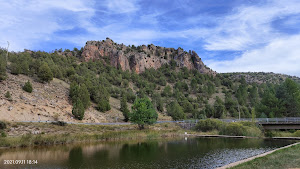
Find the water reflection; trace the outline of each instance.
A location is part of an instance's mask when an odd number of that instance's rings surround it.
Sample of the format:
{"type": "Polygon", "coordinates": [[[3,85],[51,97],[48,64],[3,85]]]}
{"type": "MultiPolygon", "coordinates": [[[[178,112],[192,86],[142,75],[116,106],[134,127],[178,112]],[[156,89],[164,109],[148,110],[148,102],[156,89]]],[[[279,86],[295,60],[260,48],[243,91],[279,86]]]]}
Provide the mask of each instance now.
{"type": "Polygon", "coordinates": [[[83,144],[33,148],[0,150],[0,168],[87,168],[214,168],[220,166],[246,158],[292,143],[291,141],[255,139],[242,139],[220,138],[188,138],[186,141],[185,138],[174,140],[167,140],[139,142],[112,142],[92,144],[83,144]],[[3,165],[3,160],[24,160],[38,160],[38,165],[3,165]]]}

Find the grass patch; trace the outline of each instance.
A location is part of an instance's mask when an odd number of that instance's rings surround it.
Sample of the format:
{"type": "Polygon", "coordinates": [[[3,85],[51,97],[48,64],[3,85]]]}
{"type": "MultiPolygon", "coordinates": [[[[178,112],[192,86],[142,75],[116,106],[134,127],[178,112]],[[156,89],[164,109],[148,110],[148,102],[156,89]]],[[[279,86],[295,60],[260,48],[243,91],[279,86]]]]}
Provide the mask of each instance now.
{"type": "Polygon", "coordinates": [[[299,145],[292,146],[288,148],[276,151],[273,153],[266,156],[255,159],[241,164],[237,166],[231,168],[238,169],[252,169],[269,168],[273,169],[292,168],[298,168],[300,165],[300,145],[298,144],[299,145]]]}
{"type": "Polygon", "coordinates": [[[207,132],[217,131],[217,134],[225,135],[238,136],[243,136],[258,137],[262,137],[263,135],[262,131],[255,123],[251,122],[235,122],[229,123],[223,122],[219,120],[215,119],[206,119],[204,120],[200,120],[195,127],[196,131],[207,132]]]}
{"type": "Polygon", "coordinates": [[[62,126],[54,124],[40,123],[13,123],[8,127],[14,127],[25,130],[35,128],[33,129],[38,129],[40,134],[33,134],[29,133],[25,134],[21,134],[21,132],[16,136],[0,137],[0,147],[23,147],[44,145],[48,145],[65,144],[84,141],[90,142],[95,141],[106,141],[110,140],[113,141],[130,140],[147,139],[153,139],[169,137],[176,137],[182,135],[184,132],[178,127],[172,124],[167,127],[165,125],[159,124],[152,126],[148,126],[148,128],[144,130],[137,129],[136,125],[120,126],[113,126],[91,125],[77,125],[73,124],[62,126]]]}

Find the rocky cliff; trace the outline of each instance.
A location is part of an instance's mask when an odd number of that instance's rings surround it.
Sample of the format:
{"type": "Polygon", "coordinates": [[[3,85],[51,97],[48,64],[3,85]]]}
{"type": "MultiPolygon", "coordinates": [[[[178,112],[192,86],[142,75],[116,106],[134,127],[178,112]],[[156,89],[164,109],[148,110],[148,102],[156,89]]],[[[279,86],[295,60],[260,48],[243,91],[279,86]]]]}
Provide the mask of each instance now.
{"type": "Polygon", "coordinates": [[[162,65],[167,64],[174,60],[178,67],[187,67],[189,70],[194,69],[198,70],[201,73],[205,73],[215,75],[216,72],[205,66],[201,59],[196,52],[192,51],[187,52],[180,48],[176,49],[172,48],[167,48],[156,46],[152,44],[147,46],[143,45],[137,47],[133,46],[127,46],[123,44],[118,44],[114,43],[110,38],[106,38],[106,40],[100,41],[87,41],[81,56],[84,61],[95,60],[102,60],[108,63],[117,68],[121,68],[123,70],[127,70],[134,71],[139,74],[143,72],[147,69],[153,68],[156,69],[160,68],[162,65]]]}

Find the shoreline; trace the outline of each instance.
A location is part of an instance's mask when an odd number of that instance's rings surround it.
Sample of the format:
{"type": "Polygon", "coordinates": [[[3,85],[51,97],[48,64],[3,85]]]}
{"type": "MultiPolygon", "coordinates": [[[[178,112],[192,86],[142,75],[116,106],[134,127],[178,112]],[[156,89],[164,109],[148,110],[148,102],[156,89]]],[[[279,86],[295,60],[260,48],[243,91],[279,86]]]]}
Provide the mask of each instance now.
{"type": "Polygon", "coordinates": [[[8,123],[9,128],[5,131],[10,134],[6,137],[0,137],[0,149],[3,149],[19,147],[30,147],[43,145],[49,146],[53,145],[70,144],[80,142],[114,141],[139,140],[164,138],[181,137],[195,137],[204,138],[208,137],[221,138],[231,138],[242,139],[246,138],[269,139],[300,139],[300,138],[281,137],[283,138],[276,137],[272,138],[264,137],[238,136],[224,135],[218,135],[216,131],[208,132],[198,132],[191,130],[186,130],[173,123],[156,124],[152,126],[147,126],[147,128],[143,130],[139,130],[136,125],[87,125],[69,124],[65,126],[60,126],[49,123],[29,123],[12,122],[8,123]]]}
{"type": "Polygon", "coordinates": [[[277,151],[285,149],[293,146],[298,145],[300,144],[300,142],[296,142],[298,143],[294,143],[283,147],[278,148],[274,150],[269,151],[262,154],[257,155],[252,157],[250,157],[246,159],[242,160],[232,163],[229,164],[221,167],[216,168],[218,169],[225,169],[235,167],[241,164],[252,161],[253,160],[259,158],[264,157],[273,153],[277,151]]]}
{"type": "Polygon", "coordinates": [[[68,144],[80,142],[114,141],[125,140],[138,140],[142,139],[146,140],[160,138],[184,137],[184,130],[174,124],[158,124],[151,126],[147,126],[147,128],[143,130],[139,130],[136,125],[92,125],[85,125],[69,124],[65,126],[60,126],[48,123],[17,123],[11,122],[7,123],[8,127],[5,131],[7,133],[7,137],[0,137],[0,149],[14,148],[19,147],[23,147],[46,146],[68,144]]]}

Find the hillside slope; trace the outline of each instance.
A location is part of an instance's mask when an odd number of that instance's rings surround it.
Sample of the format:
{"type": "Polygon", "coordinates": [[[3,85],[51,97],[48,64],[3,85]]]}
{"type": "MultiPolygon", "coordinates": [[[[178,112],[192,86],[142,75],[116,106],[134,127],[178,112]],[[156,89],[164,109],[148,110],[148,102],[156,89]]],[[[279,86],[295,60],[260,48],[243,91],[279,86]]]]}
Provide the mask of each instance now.
{"type": "Polygon", "coordinates": [[[216,118],[250,118],[254,115],[258,117],[273,117],[300,116],[300,88],[296,78],[288,76],[269,73],[236,73],[218,74],[206,67],[195,52],[184,52],[181,48],[175,49],[159,47],[152,45],[135,47],[116,44],[109,38],[104,41],[93,41],[87,42],[86,46],[80,50],[76,49],[56,50],[50,53],[39,51],[10,52],[8,56],[9,61],[6,65],[6,52],[0,49],[0,119],[12,121],[45,120],[57,120],[79,122],[75,117],[85,122],[121,122],[124,118],[120,108],[120,99],[125,99],[129,109],[136,98],[148,97],[159,114],[158,120],[171,120],[171,116],[175,120],[187,119],[216,118]],[[21,88],[28,79],[33,84],[33,93],[27,93],[21,88]],[[83,117],[71,111],[81,106],[83,117]],[[13,102],[4,96],[7,91],[11,93],[13,102]],[[161,57],[164,52],[166,57],[161,57]],[[197,67],[198,61],[201,66],[197,67]]]}

